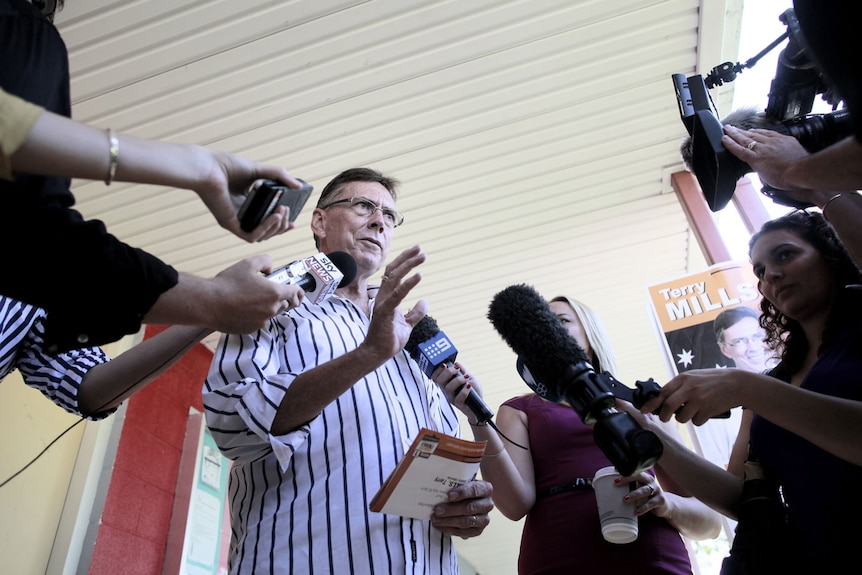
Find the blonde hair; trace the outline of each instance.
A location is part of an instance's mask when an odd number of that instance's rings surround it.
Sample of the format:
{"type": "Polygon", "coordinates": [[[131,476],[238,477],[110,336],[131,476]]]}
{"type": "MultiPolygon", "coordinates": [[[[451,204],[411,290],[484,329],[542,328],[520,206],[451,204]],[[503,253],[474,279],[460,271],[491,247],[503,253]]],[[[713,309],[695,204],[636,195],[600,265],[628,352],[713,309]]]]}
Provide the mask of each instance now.
{"type": "Polygon", "coordinates": [[[571,306],[582,326],[591,350],[591,363],[596,372],[600,373],[605,371],[615,374],[617,370],[615,356],[612,349],[609,336],[599,316],[588,306],[578,301],[565,296],[557,296],[549,301],[554,302],[563,302],[571,306]]]}

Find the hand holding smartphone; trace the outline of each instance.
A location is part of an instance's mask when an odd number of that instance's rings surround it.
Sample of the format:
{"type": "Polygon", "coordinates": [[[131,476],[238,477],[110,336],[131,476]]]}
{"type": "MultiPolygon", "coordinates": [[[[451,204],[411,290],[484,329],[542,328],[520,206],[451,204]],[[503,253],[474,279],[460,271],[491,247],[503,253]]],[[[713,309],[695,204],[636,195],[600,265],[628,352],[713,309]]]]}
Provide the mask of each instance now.
{"type": "Polygon", "coordinates": [[[279,205],[286,205],[289,209],[289,221],[293,222],[299,214],[314,188],[311,185],[301,180],[303,185],[300,189],[292,188],[272,180],[259,180],[254,183],[238,213],[241,229],[246,232],[251,232],[279,205]]]}

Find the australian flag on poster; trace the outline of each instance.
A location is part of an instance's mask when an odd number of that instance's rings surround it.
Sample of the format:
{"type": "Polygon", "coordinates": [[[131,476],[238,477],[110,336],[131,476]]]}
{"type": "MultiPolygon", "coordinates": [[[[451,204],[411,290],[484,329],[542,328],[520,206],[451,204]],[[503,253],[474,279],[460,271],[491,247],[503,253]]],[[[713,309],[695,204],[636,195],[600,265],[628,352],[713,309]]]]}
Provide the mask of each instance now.
{"type": "Polygon", "coordinates": [[[670,353],[670,360],[674,363],[676,373],[681,373],[693,369],[733,367],[734,363],[722,354],[715,339],[712,321],[665,333],[667,347],[670,353]]]}

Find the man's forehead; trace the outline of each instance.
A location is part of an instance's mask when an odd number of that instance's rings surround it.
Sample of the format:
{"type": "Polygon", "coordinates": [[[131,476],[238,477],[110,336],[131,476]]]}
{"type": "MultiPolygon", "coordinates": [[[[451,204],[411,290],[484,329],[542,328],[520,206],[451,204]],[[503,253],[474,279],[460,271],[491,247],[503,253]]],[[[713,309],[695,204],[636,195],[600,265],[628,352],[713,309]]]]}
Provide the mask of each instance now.
{"type": "Polygon", "coordinates": [[[755,333],[762,330],[758,322],[755,318],[745,317],[726,329],[725,332],[735,332],[748,331],[755,333]]]}
{"type": "Polygon", "coordinates": [[[390,204],[394,203],[394,199],[388,189],[378,182],[362,181],[352,181],[344,184],[337,193],[338,198],[362,196],[380,203],[386,203],[390,204]]]}

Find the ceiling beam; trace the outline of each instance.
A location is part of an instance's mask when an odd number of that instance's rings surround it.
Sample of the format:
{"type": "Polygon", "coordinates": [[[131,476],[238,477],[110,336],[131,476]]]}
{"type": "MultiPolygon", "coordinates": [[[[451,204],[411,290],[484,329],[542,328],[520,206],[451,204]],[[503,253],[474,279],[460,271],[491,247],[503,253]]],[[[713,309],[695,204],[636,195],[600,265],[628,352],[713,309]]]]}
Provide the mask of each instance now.
{"type": "Polygon", "coordinates": [[[731,255],[720,233],[702,192],[693,175],[688,170],[672,173],[671,180],[672,186],[684,210],[686,217],[702,251],[708,265],[731,260],[731,255]]]}
{"type": "Polygon", "coordinates": [[[747,178],[742,178],[737,184],[734,194],[731,198],[746,228],[750,234],[753,234],[761,228],[763,224],[771,219],[769,214],[761,200],[761,196],[754,187],[751,181],[747,178]]]}

